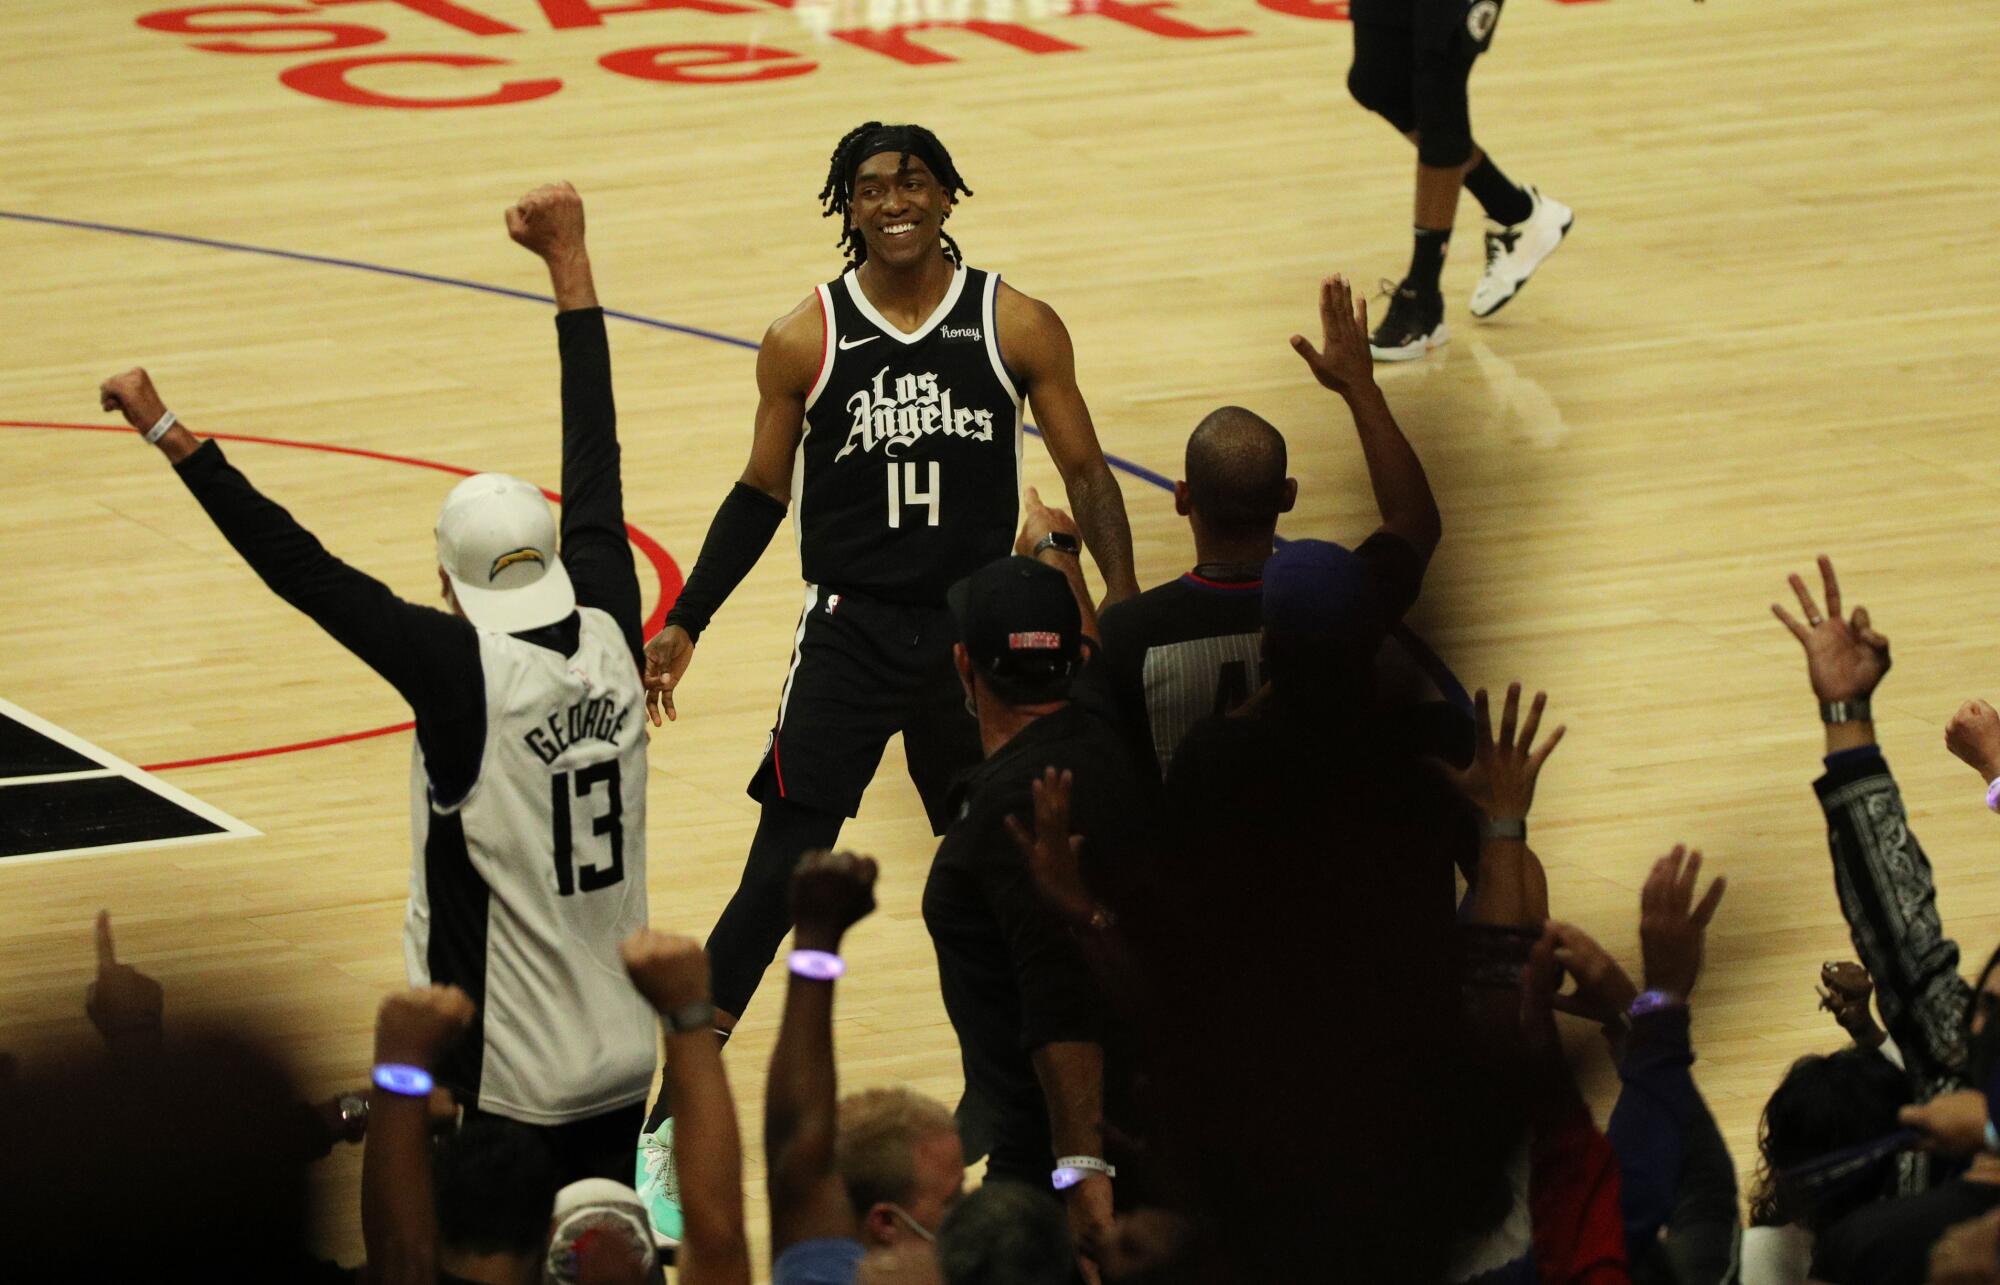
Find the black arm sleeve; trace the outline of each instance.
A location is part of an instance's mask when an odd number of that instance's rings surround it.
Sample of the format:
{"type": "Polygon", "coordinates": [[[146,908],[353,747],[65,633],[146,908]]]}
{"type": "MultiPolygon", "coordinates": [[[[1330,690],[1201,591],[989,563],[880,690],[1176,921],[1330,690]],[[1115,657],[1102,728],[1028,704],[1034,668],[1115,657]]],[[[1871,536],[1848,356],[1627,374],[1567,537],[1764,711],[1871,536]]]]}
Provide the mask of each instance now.
{"type": "Polygon", "coordinates": [[[378,581],[336,559],[282,507],[262,496],[211,439],[174,467],[225,538],[275,594],[307,616],[390,683],[411,706],[433,782],[446,797],[461,797],[474,780],[484,740],[484,685],[476,632],[467,622],[444,612],[404,602],[378,581]]]}
{"type": "Polygon", "coordinates": [[[680,626],[696,641],[716,611],[757,562],[784,518],[786,506],[771,496],[739,481],[721,504],[705,538],[694,569],[668,615],[667,623],[680,626]]]}
{"type": "Polygon", "coordinates": [[[641,593],[632,550],[625,531],[615,409],[608,344],[601,307],[559,313],[556,318],[562,373],[563,452],[562,473],[561,559],[574,584],[579,604],[604,610],[616,620],[637,662],[643,654],[641,593]]]}

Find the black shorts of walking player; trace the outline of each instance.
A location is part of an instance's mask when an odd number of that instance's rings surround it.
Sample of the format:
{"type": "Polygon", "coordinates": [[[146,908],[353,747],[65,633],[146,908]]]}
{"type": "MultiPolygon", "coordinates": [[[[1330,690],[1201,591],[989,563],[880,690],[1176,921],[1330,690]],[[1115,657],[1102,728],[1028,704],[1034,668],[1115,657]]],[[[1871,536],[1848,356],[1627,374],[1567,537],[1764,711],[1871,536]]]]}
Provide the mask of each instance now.
{"type": "Polygon", "coordinates": [[[1400,133],[1418,135],[1419,160],[1422,165],[1447,168],[1466,163],[1473,151],[1466,84],[1475,61],[1489,46],[1500,15],[1501,0],[1354,0],[1351,9],[1355,52],[1348,78],[1349,93],[1363,106],[1387,119],[1400,133]]]}
{"type": "Polygon", "coordinates": [[[748,793],[766,805],[778,798],[821,813],[853,817],[891,736],[901,731],[909,774],[924,803],[934,833],[942,834],[950,820],[944,799],[954,776],[981,760],[978,726],[968,711],[951,655],[959,632],[946,605],[902,605],[870,596],[810,587],[802,614],[775,728],[748,793]]]}

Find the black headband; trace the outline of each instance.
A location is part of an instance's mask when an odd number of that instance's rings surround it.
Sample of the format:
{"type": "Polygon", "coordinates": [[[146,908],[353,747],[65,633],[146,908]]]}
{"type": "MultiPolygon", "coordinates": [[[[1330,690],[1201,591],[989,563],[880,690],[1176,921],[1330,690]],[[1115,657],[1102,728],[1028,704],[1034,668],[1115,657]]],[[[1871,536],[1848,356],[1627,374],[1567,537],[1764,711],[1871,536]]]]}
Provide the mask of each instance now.
{"type": "Polygon", "coordinates": [[[884,125],[871,130],[858,139],[851,154],[853,159],[845,180],[848,191],[852,191],[855,174],[862,163],[872,156],[886,152],[894,152],[901,156],[913,156],[922,160],[942,184],[946,166],[935,142],[914,126],[906,125],[884,125]]]}

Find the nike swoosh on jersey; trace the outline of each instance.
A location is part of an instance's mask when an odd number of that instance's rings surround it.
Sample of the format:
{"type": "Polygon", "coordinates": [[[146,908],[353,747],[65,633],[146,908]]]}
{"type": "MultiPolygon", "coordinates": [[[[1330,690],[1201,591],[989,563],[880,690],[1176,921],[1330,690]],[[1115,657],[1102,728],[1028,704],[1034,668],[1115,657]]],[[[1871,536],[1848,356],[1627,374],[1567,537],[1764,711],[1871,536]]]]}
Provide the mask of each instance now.
{"type": "Polygon", "coordinates": [[[845,338],[839,339],[838,348],[843,351],[857,347],[880,338],[879,334],[850,341],[845,338]]]}

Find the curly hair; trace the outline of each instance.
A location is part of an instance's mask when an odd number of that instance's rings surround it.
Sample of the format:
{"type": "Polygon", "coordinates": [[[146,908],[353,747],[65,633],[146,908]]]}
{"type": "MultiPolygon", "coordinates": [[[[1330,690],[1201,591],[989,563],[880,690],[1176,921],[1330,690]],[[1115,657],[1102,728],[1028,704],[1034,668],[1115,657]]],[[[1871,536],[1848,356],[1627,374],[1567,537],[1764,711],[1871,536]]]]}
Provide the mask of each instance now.
{"type": "Polygon", "coordinates": [[[1798,1224],[1820,1231],[1856,1208],[1892,1193],[1898,1164],[1892,1155],[1876,1162],[1834,1191],[1818,1192],[1798,1190],[1781,1179],[1784,1171],[1820,1155],[1875,1138],[1895,1128],[1898,1109],[1912,1101],[1911,1088],[1902,1071],[1875,1050],[1850,1047],[1828,1055],[1808,1055],[1795,1061],[1767,1103],[1759,1126],[1759,1162],[1749,1198],[1751,1226],[1798,1224]]]}
{"type": "MultiPolygon", "coordinates": [[[[923,161],[944,190],[949,201],[974,195],[956,168],[947,149],[930,130],[914,124],[889,125],[870,120],[849,131],[839,140],[830,156],[828,174],[819,195],[824,215],[841,219],[841,234],[836,243],[843,249],[850,268],[866,261],[866,243],[860,232],[848,224],[855,174],[863,160],[880,153],[892,151],[899,153],[899,168],[913,156],[923,161]]],[[[955,263],[963,263],[962,255],[953,237],[941,231],[945,254],[955,263]]],[[[939,221],[950,216],[947,208],[939,221]]]]}

